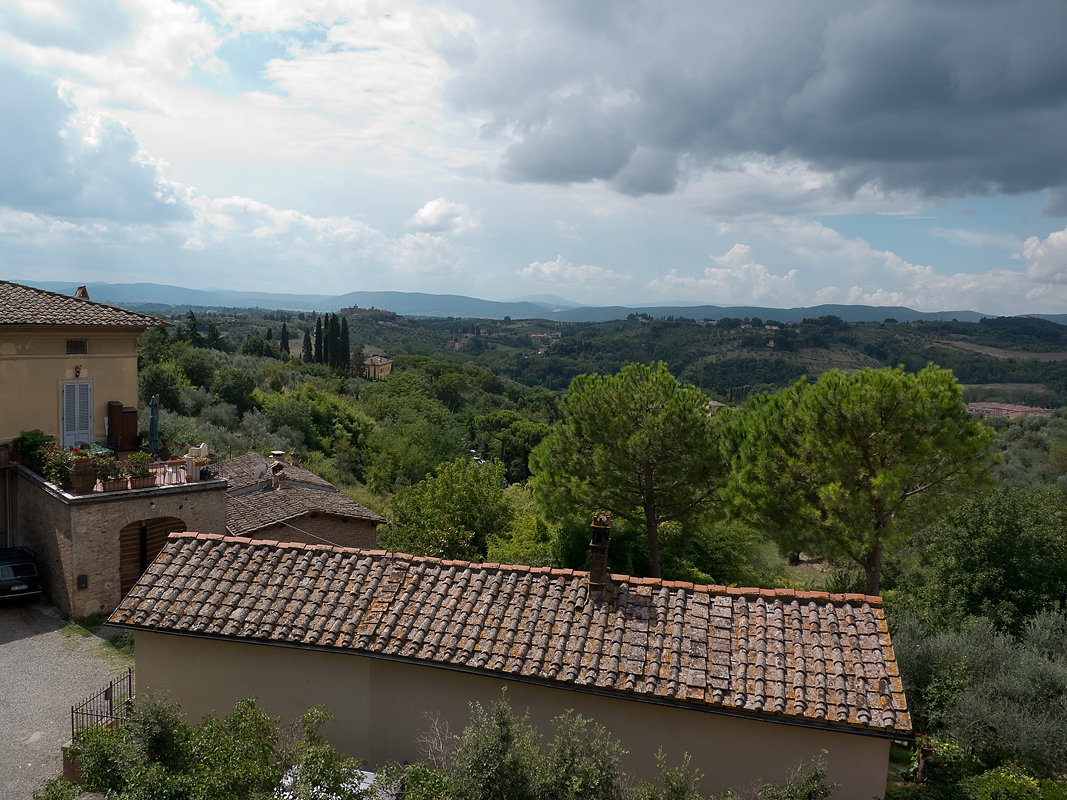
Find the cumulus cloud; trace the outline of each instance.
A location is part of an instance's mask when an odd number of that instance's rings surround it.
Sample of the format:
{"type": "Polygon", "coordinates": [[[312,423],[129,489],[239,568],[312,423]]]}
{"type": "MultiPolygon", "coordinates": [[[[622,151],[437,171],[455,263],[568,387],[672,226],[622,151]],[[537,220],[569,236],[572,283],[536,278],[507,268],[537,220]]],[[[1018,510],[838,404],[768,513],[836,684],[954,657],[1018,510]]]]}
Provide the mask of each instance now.
{"type": "Polygon", "coordinates": [[[584,6],[580,13],[569,4],[503,3],[495,13],[480,15],[468,57],[457,63],[447,91],[454,108],[486,117],[485,134],[503,140],[501,171],[506,179],[558,183],[605,180],[630,194],[671,191],[684,170],[701,172],[748,155],[799,160],[831,178],[824,190],[844,198],[865,187],[937,197],[1037,190],[1067,185],[1067,54],[1060,37],[1067,24],[1067,6],[1053,2],[1029,3],[1023,11],[1013,5],[860,1],[843,5],[827,0],[785,5],[767,0],[741,4],[698,0],[673,4],[670,14],[652,0],[584,6]]]}
{"type": "Polygon", "coordinates": [[[1029,277],[1040,284],[1067,284],[1067,229],[1051,233],[1045,240],[1038,237],[1030,237],[1024,242],[1021,255],[1029,277]]]}
{"type": "Polygon", "coordinates": [[[6,142],[0,153],[0,205],[57,216],[102,218],[120,221],[165,221],[189,217],[184,188],[166,180],[158,164],[144,154],[130,129],[105,114],[78,115],[58,97],[56,90],[46,82],[0,64],[0,107],[20,109],[20,115],[7,114],[0,116],[0,140],[6,142]]]}
{"type": "Polygon", "coordinates": [[[533,261],[526,267],[518,271],[519,276],[525,280],[538,283],[550,287],[583,287],[587,288],[629,281],[628,276],[607,268],[590,265],[574,265],[559,255],[554,260],[547,262],[533,261]]]}
{"type": "Polygon", "coordinates": [[[750,246],[737,242],[723,255],[710,257],[716,266],[705,268],[700,276],[680,276],[677,270],[671,270],[665,276],[648,282],[648,289],[667,295],[684,293],[690,299],[699,297],[702,302],[727,305],[752,303],[792,305],[798,294],[795,269],[781,275],[773,274],[764,266],[753,260],[750,246]]]}
{"type": "Polygon", "coordinates": [[[467,205],[460,203],[452,203],[442,196],[427,203],[415,213],[409,222],[408,227],[416,231],[468,235],[480,232],[481,225],[477,215],[473,214],[467,205]]]}

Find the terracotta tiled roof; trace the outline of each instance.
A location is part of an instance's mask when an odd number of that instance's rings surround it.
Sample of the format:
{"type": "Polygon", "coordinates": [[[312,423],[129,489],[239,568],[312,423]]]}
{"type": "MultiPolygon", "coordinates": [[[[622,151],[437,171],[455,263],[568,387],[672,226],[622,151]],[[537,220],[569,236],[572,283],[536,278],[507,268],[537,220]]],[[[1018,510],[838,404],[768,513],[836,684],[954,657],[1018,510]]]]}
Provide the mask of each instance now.
{"type": "Polygon", "coordinates": [[[383,517],[350,499],[342,493],[288,486],[280,489],[264,489],[227,498],[227,531],[237,535],[243,535],[285,521],[289,521],[313,514],[328,514],[344,518],[364,520],[374,524],[380,524],[386,521],[383,517]]]}
{"type": "Polygon", "coordinates": [[[15,283],[0,280],[0,325],[47,325],[101,327],[121,327],[139,329],[170,325],[166,321],[144,314],[15,283]]]}
{"type": "Polygon", "coordinates": [[[591,599],[585,572],[452,561],[332,547],[266,542],[204,534],[175,534],[111,617],[112,623],[141,629],[346,652],[440,666],[705,710],[889,736],[910,732],[910,720],[879,597],[779,590],[739,589],[613,576],[614,587],[605,603],[591,599]]]}
{"type": "MultiPolygon", "coordinates": [[[[230,485],[230,493],[236,493],[246,490],[255,489],[271,485],[271,475],[268,468],[262,476],[256,477],[260,467],[271,464],[271,459],[254,453],[249,453],[244,455],[219,462],[210,466],[209,470],[213,476],[227,479],[230,485]]],[[[324,479],[307,470],[297,466],[285,464],[285,473],[289,484],[314,487],[336,492],[337,488],[324,479]]]]}

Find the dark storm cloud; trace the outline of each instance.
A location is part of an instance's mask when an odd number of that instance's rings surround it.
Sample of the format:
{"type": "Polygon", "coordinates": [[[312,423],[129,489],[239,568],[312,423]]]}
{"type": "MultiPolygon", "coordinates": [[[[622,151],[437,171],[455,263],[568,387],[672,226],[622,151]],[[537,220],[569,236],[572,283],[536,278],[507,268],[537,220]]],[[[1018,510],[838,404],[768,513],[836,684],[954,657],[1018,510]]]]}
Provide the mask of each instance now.
{"type": "Polygon", "coordinates": [[[628,194],[671,191],[684,163],[713,168],[753,154],[800,159],[833,174],[843,193],[870,182],[886,189],[916,190],[930,196],[1029,191],[1067,186],[1067,8],[1061,1],[1004,3],[943,0],[841,2],[659,3],[514,3],[483,17],[447,91],[456,109],[488,116],[485,136],[509,132],[516,138],[503,152],[502,174],[510,180],[564,183],[606,178],[628,194]]]}
{"type": "Polygon", "coordinates": [[[191,212],[172,185],[163,181],[156,166],[139,158],[139,146],[131,131],[113,120],[102,121],[94,135],[94,141],[86,142],[81,133],[68,125],[73,109],[62,102],[49,82],[0,64],[0,107],[10,112],[0,115],[0,206],[59,217],[104,219],[120,222],[156,222],[189,217],[191,212]]]}

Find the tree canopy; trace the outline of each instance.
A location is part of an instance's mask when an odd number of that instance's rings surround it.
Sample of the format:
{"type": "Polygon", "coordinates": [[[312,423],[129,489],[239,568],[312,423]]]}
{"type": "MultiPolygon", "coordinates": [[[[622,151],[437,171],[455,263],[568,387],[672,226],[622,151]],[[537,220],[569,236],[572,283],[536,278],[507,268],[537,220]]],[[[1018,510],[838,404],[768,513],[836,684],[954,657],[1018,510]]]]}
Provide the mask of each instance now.
{"type": "Polygon", "coordinates": [[[620,517],[645,526],[651,575],[660,577],[659,530],[661,523],[684,519],[701,511],[715,496],[723,470],[708,409],[708,399],[694,386],[682,385],[661,361],[654,365],[630,364],[613,376],[583,375],[576,377],[561,402],[562,419],[532,452],[530,461],[536,489],[562,514],[605,508],[620,517]]]}
{"type": "Polygon", "coordinates": [[[728,493],[740,509],[752,515],[788,546],[833,557],[845,556],[864,568],[867,594],[879,594],[884,547],[896,533],[905,531],[905,515],[919,495],[932,497],[974,482],[990,466],[992,430],[969,416],[953,373],[930,365],[917,374],[907,374],[902,368],[866,369],[848,374],[830,370],[811,385],[802,380],[778,394],[756,396],[744,409],[729,415],[725,440],[733,465],[728,493]]]}

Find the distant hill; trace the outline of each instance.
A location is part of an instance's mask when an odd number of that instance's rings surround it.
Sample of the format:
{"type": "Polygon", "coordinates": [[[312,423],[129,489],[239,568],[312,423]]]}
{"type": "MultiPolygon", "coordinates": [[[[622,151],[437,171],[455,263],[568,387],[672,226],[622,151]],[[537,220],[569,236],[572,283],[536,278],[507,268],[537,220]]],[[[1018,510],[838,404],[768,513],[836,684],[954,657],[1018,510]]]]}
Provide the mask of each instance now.
{"type": "MultiPolygon", "coordinates": [[[[632,314],[646,314],[655,318],[676,317],[717,320],[724,317],[755,318],[785,322],[798,322],[806,318],[834,315],[848,322],[881,322],[889,317],[903,323],[918,320],[976,322],[990,315],[968,310],[921,312],[901,306],[825,305],[784,309],[750,306],[598,306],[575,307],[561,298],[546,295],[517,301],[491,301],[459,295],[385,291],[378,292],[356,291],[341,295],[299,294],[222,290],[202,290],[150,283],[122,284],[91,283],[86,285],[92,299],[100,302],[126,306],[153,304],[205,308],[254,308],[330,312],[353,306],[384,309],[406,316],[499,319],[541,319],[576,322],[592,322],[624,319],[632,314]]],[[[71,295],[77,287],[75,283],[22,280],[18,282],[71,295]]],[[[1067,314],[1054,315],[1032,315],[1067,325],[1067,314]]]]}

